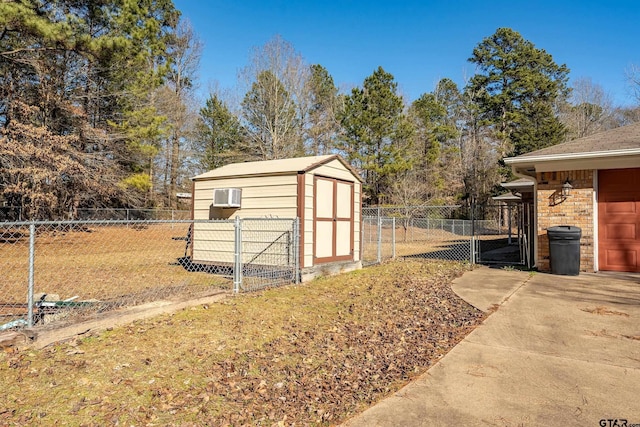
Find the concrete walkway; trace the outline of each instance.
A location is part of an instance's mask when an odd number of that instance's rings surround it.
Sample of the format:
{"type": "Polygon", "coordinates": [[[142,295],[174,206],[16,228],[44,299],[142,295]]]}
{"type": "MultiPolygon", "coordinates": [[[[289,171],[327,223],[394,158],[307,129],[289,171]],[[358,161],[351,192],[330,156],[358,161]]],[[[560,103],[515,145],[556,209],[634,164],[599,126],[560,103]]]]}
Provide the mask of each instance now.
{"type": "Polygon", "coordinates": [[[627,419],[628,424],[640,423],[640,275],[582,274],[576,278],[487,268],[483,267],[467,273],[454,283],[454,290],[471,304],[485,311],[496,310],[487,320],[420,378],[346,423],[347,427],[378,426],[599,426],[601,419],[627,419]]]}

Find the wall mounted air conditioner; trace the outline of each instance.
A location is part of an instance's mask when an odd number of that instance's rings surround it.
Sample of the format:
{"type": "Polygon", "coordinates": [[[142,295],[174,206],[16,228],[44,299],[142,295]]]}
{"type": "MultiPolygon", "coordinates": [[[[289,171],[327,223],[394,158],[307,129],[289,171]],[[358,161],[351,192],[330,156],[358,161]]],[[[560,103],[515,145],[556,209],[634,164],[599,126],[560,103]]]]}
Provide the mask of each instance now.
{"type": "Polygon", "coordinates": [[[213,196],[213,207],[226,208],[240,208],[241,204],[241,189],[235,188],[225,188],[223,189],[214,189],[213,196]]]}

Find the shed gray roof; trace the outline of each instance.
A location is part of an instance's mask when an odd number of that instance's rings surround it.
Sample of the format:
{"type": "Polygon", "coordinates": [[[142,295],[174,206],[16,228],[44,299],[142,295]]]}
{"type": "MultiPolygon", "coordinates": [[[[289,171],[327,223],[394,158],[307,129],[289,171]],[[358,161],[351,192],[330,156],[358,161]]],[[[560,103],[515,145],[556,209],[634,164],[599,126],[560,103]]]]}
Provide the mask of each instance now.
{"type": "Polygon", "coordinates": [[[343,159],[338,155],[334,154],[330,155],[312,156],[272,160],[236,163],[229,164],[202,174],[191,179],[196,180],[248,176],[282,174],[303,173],[328,163],[334,160],[339,160],[359,181],[361,179],[356,171],[343,159]]]}
{"type": "Polygon", "coordinates": [[[640,122],[636,123],[602,132],[528,153],[515,157],[505,159],[506,163],[511,163],[511,160],[525,160],[531,158],[543,158],[547,157],[552,158],[558,156],[569,158],[573,155],[583,155],[587,153],[602,153],[623,152],[628,150],[634,152],[640,149],[640,122]]]}

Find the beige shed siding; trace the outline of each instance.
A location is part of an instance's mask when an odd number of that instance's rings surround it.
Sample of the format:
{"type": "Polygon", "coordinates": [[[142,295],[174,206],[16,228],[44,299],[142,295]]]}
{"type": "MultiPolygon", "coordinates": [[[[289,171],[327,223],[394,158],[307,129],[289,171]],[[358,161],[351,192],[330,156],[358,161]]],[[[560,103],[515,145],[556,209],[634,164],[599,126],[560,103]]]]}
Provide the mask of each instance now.
{"type": "Polygon", "coordinates": [[[336,159],[326,164],[313,169],[311,173],[315,175],[319,175],[328,177],[335,178],[346,181],[354,182],[356,179],[353,175],[339,160],[336,159]]]}
{"type": "MultiPolygon", "coordinates": [[[[209,219],[214,188],[242,188],[241,208],[237,210],[225,210],[231,219],[240,216],[244,218],[276,217],[285,218],[293,218],[297,216],[298,193],[297,172],[322,162],[331,156],[321,156],[314,158],[288,160],[229,166],[200,175],[194,182],[194,219],[209,219]],[[260,175],[237,176],[243,173],[259,173],[260,175]],[[223,177],[230,173],[232,177],[223,177]]],[[[349,168],[345,167],[337,158],[327,163],[313,168],[305,175],[302,199],[304,216],[301,267],[310,267],[314,266],[314,189],[315,175],[323,176],[354,183],[353,207],[354,219],[354,262],[360,261],[361,197],[361,184],[349,168]]],[[[210,262],[233,262],[233,224],[196,224],[194,234],[193,261],[210,262]]],[[[350,243],[345,241],[339,248],[339,252],[344,252],[350,243]]],[[[345,229],[343,234],[350,234],[345,229]]]]}
{"type": "Polygon", "coordinates": [[[232,263],[234,258],[234,225],[231,223],[196,223],[194,228],[193,247],[193,258],[194,262],[207,262],[232,263]]]}
{"type": "Polygon", "coordinates": [[[297,203],[297,182],[295,174],[284,176],[273,176],[219,179],[200,181],[195,181],[194,200],[194,219],[209,219],[209,210],[212,203],[213,189],[220,188],[242,188],[241,208],[234,213],[230,218],[234,218],[238,214],[245,218],[253,217],[257,218],[266,216],[286,218],[295,218],[297,203]]]}
{"type": "Polygon", "coordinates": [[[308,174],[305,180],[304,211],[304,238],[303,242],[304,249],[302,267],[311,267],[313,264],[313,235],[314,220],[313,222],[314,214],[313,208],[314,200],[313,198],[314,194],[314,182],[313,175],[308,174]]]}
{"type": "MultiPolygon", "coordinates": [[[[194,219],[216,219],[209,218],[213,195],[213,190],[219,188],[242,188],[241,208],[236,210],[228,210],[233,214],[228,218],[232,219],[239,215],[243,218],[259,218],[264,217],[295,218],[297,214],[297,179],[295,175],[256,176],[241,178],[224,178],[196,181],[194,187],[194,219]]],[[[194,227],[193,243],[193,258],[195,262],[209,262],[222,263],[233,262],[233,251],[234,237],[233,224],[217,223],[210,224],[196,223],[194,227]]],[[[256,242],[256,247],[260,246],[262,242],[256,242]]]]}

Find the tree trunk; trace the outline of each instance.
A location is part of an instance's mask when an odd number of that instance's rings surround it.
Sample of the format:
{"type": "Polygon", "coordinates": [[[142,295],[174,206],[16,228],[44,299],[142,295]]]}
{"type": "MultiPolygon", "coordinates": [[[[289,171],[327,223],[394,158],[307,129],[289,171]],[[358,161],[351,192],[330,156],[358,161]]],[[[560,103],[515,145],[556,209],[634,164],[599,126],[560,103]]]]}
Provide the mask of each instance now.
{"type": "Polygon", "coordinates": [[[178,133],[174,132],[171,143],[170,168],[169,192],[168,196],[170,208],[175,209],[177,206],[177,198],[176,194],[177,190],[177,184],[179,168],[180,158],[180,139],[178,133]]]}

